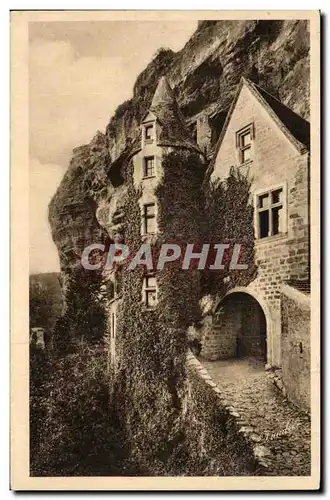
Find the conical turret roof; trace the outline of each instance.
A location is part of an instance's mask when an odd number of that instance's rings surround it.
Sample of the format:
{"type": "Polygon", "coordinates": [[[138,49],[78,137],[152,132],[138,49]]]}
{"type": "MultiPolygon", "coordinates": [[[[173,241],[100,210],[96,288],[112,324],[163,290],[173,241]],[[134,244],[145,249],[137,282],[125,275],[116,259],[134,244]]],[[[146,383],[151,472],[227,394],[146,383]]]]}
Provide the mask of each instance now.
{"type": "Polygon", "coordinates": [[[165,75],[163,76],[159,80],[149,111],[155,115],[161,126],[161,133],[158,142],[159,145],[179,147],[184,147],[200,151],[197,145],[193,140],[180,110],[172,89],[165,75]]]}
{"type": "Polygon", "coordinates": [[[161,105],[171,104],[176,101],[175,100],[174,94],[172,88],[171,88],[167,79],[166,76],[162,76],[159,81],[153,98],[152,101],[151,107],[155,107],[161,105]]]}

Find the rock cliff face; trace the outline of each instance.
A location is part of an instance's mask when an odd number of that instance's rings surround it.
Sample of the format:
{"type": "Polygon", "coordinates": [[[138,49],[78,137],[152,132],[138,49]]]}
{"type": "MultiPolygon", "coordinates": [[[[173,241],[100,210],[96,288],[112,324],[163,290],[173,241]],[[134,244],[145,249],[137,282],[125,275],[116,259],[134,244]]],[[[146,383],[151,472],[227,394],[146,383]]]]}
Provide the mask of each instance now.
{"type": "Polygon", "coordinates": [[[114,212],[111,208],[113,197],[123,189],[115,179],[109,179],[109,167],[123,154],[130,151],[138,143],[139,125],[148,108],[160,77],[166,74],[193,137],[196,132],[196,121],[203,112],[208,115],[214,130],[213,142],[217,138],[240,77],[246,76],[277,97],[286,105],[305,118],[309,119],[309,38],[308,23],[304,21],[255,21],[200,21],[196,31],[181,51],[177,53],[167,49],[160,49],[157,55],[137,78],[133,91],[133,97],[119,106],[107,126],[104,134],[98,132],[90,144],[75,149],[69,168],[50,205],[49,216],[53,237],[59,251],[62,270],[65,274],[76,264],[77,258],[88,243],[104,241],[109,232],[109,226],[114,212]]]}

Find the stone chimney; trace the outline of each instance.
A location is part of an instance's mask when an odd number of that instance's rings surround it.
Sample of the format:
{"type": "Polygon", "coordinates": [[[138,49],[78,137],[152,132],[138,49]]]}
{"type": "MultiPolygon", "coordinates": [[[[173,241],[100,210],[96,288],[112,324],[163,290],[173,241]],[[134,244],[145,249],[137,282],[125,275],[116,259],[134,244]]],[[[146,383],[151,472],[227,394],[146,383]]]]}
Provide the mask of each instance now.
{"type": "Polygon", "coordinates": [[[197,133],[196,138],[197,144],[201,151],[206,155],[210,153],[212,145],[212,130],[209,118],[206,113],[202,113],[202,114],[198,116],[196,124],[196,131],[197,133]]]}

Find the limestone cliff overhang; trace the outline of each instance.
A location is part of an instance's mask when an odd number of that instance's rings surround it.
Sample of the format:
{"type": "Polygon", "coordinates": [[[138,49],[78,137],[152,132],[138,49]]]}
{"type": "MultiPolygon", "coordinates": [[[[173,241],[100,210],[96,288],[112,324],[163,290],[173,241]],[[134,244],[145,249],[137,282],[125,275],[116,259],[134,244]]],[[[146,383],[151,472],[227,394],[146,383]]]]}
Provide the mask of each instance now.
{"type": "Polygon", "coordinates": [[[109,169],[110,170],[116,168],[118,168],[125,163],[129,162],[133,156],[134,156],[140,152],[142,148],[141,149],[141,145],[133,144],[132,146],[128,147],[126,147],[118,157],[110,164],[109,169]]]}
{"type": "Polygon", "coordinates": [[[106,171],[107,177],[110,179],[112,175],[116,175],[119,179],[119,184],[123,183],[124,179],[122,171],[123,164],[128,164],[132,157],[139,153],[141,150],[141,140],[135,140],[130,143],[126,145],[124,149],[115,160],[110,163],[106,171]]]}
{"type": "Polygon", "coordinates": [[[294,146],[298,153],[303,154],[309,151],[310,147],[310,125],[308,121],[299,116],[273,96],[256,84],[242,76],[235,95],[229,110],[214,151],[214,155],[209,166],[205,179],[209,179],[213,171],[216,159],[228,127],[232,115],[234,111],[243,86],[245,86],[250,90],[252,94],[263,107],[279,128],[284,134],[289,142],[294,146]]]}

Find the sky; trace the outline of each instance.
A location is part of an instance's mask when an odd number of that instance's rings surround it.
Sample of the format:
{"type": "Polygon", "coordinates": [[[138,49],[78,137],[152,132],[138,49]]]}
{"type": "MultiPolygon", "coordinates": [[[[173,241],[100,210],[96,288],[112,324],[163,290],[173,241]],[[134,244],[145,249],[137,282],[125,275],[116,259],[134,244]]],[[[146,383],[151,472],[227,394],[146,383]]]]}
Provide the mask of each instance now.
{"type": "Polygon", "coordinates": [[[197,21],[137,22],[107,21],[95,22],[37,22],[29,24],[29,105],[30,153],[30,273],[59,271],[59,261],[56,248],[52,240],[48,220],[48,205],[58,186],[68,166],[72,150],[76,146],[89,142],[98,130],[104,131],[109,120],[118,105],[132,96],[133,86],[137,76],[146,67],[159,47],[168,47],[177,52],[183,47],[197,27],[197,21]]]}

